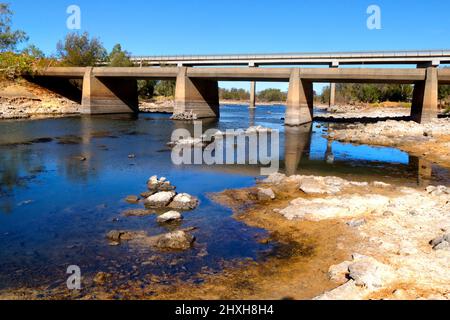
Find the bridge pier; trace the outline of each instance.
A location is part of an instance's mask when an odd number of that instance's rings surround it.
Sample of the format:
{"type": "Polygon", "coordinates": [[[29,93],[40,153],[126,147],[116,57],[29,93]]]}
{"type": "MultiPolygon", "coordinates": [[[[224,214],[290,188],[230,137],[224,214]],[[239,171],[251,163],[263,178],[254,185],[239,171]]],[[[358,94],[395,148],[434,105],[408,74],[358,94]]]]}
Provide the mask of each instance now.
{"type": "Polygon", "coordinates": [[[252,108],[256,108],[256,83],[255,81],[251,81],[250,86],[250,100],[249,107],[252,108]]]}
{"type": "Polygon", "coordinates": [[[437,68],[431,67],[426,68],[426,77],[425,81],[415,83],[414,87],[412,104],[411,113],[411,119],[416,122],[421,123],[429,122],[433,119],[437,119],[438,109],[438,72],[437,68]]]}
{"type": "MultiPolygon", "coordinates": [[[[329,107],[331,107],[335,105],[336,91],[336,83],[332,82],[331,84],[330,82],[330,92],[329,103],[329,107]]],[[[330,68],[338,68],[339,66],[339,62],[335,61],[334,61],[330,64],[330,68]]]]}
{"type": "Polygon", "coordinates": [[[192,79],[187,76],[187,68],[182,66],[179,70],[176,81],[174,115],[181,114],[185,112],[191,112],[196,115],[198,119],[205,118],[217,118],[220,116],[219,103],[219,98],[218,81],[203,79],[192,79]]]}
{"type": "Polygon", "coordinates": [[[106,114],[129,113],[138,113],[138,103],[137,80],[118,78],[98,78],[93,75],[93,68],[87,68],[83,79],[82,100],[82,114],[106,114]]]}
{"type": "Polygon", "coordinates": [[[285,123],[288,126],[296,126],[312,122],[313,118],[313,85],[311,81],[301,79],[300,69],[293,69],[290,78],[286,112],[285,123]]]}

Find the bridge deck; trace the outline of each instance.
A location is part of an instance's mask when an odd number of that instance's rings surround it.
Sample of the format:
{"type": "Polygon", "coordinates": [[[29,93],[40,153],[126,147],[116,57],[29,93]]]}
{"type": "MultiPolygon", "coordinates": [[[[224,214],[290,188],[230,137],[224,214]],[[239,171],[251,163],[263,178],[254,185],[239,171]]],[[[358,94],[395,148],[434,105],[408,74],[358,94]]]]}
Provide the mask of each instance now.
{"type": "MultiPolygon", "coordinates": [[[[300,68],[300,74],[301,78],[315,82],[353,82],[412,83],[425,80],[426,69],[416,68],[413,69],[409,68],[300,68]]],[[[194,78],[217,80],[222,81],[289,81],[292,70],[292,68],[187,68],[187,76],[194,78]]],[[[180,69],[175,67],[145,67],[141,68],[135,67],[118,68],[104,67],[99,67],[92,70],[92,75],[97,77],[139,79],[156,79],[160,80],[171,79],[175,79],[180,69]]],[[[50,67],[40,72],[38,76],[72,78],[82,78],[87,68],[50,67]]],[[[450,69],[439,69],[438,74],[439,83],[445,84],[450,84],[450,69]]]]}

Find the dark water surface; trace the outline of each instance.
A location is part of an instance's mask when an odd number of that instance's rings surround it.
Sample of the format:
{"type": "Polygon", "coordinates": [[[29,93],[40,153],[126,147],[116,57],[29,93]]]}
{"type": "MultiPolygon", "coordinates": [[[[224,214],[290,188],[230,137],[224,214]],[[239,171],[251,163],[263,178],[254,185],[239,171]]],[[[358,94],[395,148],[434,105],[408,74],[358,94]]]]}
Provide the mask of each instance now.
{"type": "MultiPolygon", "coordinates": [[[[187,280],[206,267],[214,271],[219,271],[223,261],[260,257],[272,247],[258,243],[258,238],[264,237],[266,231],[249,227],[233,219],[230,210],[212,202],[207,193],[252,186],[260,174],[257,166],[174,166],[171,161],[171,153],[167,145],[174,129],[191,125],[169,121],[169,115],[141,114],[138,119],[125,115],[68,118],[28,121],[0,121],[0,288],[47,285],[52,286],[63,285],[67,277],[65,273],[68,265],[78,265],[84,274],[92,275],[100,271],[122,274],[124,280],[141,279],[148,274],[182,274],[187,280]],[[165,227],[156,223],[156,215],[141,218],[123,217],[120,212],[138,207],[124,202],[126,195],[139,194],[146,190],[146,182],[151,175],[165,176],[176,186],[178,192],[187,192],[199,198],[202,204],[195,210],[184,214],[185,219],[179,226],[165,227]],[[194,249],[181,253],[158,253],[152,250],[125,245],[110,247],[104,235],[111,230],[145,230],[150,235],[157,235],[178,227],[184,228],[193,226],[198,228],[195,234],[197,241],[194,249]]],[[[209,122],[205,127],[215,127],[221,130],[259,125],[281,130],[280,142],[282,162],[280,171],[291,174],[335,175],[354,180],[377,180],[411,186],[428,183],[447,184],[450,176],[447,170],[427,164],[397,149],[359,146],[328,141],[326,137],[329,124],[316,123],[298,128],[283,128],[284,106],[262,107],[252,114],[243,106],[224,106],[220,122],[209,122]]]]}

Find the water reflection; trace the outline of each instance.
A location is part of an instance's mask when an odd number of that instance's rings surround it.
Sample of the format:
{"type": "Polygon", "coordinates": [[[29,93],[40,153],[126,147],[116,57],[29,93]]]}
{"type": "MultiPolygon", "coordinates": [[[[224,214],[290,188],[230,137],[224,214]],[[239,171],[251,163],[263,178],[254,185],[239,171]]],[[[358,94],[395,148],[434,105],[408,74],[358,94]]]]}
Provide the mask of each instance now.
{"type": "MultiPolygon", "coordinates": [[[[142,274],[155,273],[171,274],[183,268],[188,270],[187,277],[194,275],[205,266],[218,269],[222,259],[258,258],[260,252],[269,249],[255,240],[264,231],[251,228],[232,219],[230,210],[217,205],[208,198],[208,193],[254,185],[254,178],[260,175],[260,167],[253,165],[195,166],[176,166],[172,164],[170,149],[167,145],[174,129],[182,128],[194,133],[193,123],[172,122],[167,115],[142,115],[138,118],[123,116],[80,117],[49,120],[0,122],[0,242],[0,287],[25,283],[32,284],[45,278],[51,282],[64,276],[67,265],[80,264],[86,272],[110,270],[124,272],[140,270],[142,274]],[[167,232],[166,228],[156,223],[154,216],[137,219],[123,219],[121,212],[131,207],[122,200],[128,195],[145,191],[147,178],[155,174],[168,177],[177,187],[180,192],[188,192],[201,199],[201,207],[187,215],[181,227],[197,227],[198,246],[191,252],[162,257],[158,264],[148,263],[154,252],[137,252],[127,247],[110,248],[104,239],[104,234],[113,229],[130,230],[144,230],[151,235],[167,232]]],[[[293,128],[283,126],[284,107],[276,106],[254,109],[231,106],[223,108],[221,120],[203,121],[203,129],[216,128],[222,131],[259,125],[280,131],[281,172],[288,174],[335,175],[354,180],[378,180],[412,185],[432,183],[446,184],[449,180],[448,171],[413,157],[396,149],[359,146],[332,141],[328,136],[329,124],[316,123],[293,128]]]]}

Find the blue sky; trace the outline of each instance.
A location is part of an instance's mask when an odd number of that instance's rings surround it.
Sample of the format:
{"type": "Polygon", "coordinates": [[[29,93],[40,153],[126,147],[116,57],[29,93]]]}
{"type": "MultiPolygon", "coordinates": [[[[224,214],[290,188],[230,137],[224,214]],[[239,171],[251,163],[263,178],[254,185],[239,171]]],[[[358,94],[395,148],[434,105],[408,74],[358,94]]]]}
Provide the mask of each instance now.
{"type": "MultiPolygon", "coordinates": [[[[81,7],[81,31],[88,31],[91,35],[99,37],[107,49],[111,49],[114,44],[121,43],[123,48],[137,55],[174,54],[255,53],[371,50],[450,49],[450,1],[426,0],[346,0],[342,1],[330,0],[315,1],[311,0],[193,0],[189,1],[175,0],[130,0],[126,1],[112,0],[9,0],[14,12],[14,27],[25,30],[30,35],[30,41],[48,54],[56,52],[56,42],[70,32],[66,27],[67,7],[73,4],[81,7]],[[365,24],[369,16],[366,12],[368,5],[377,4],[381,10],[382,30],[369,30],[365,24]]],[[[259,89],[269,86],[285,88],[284,84],[264,84],[259,89]]],[[[247,86],[247,84],[228,83],[221,86],[247,86]]]]}

